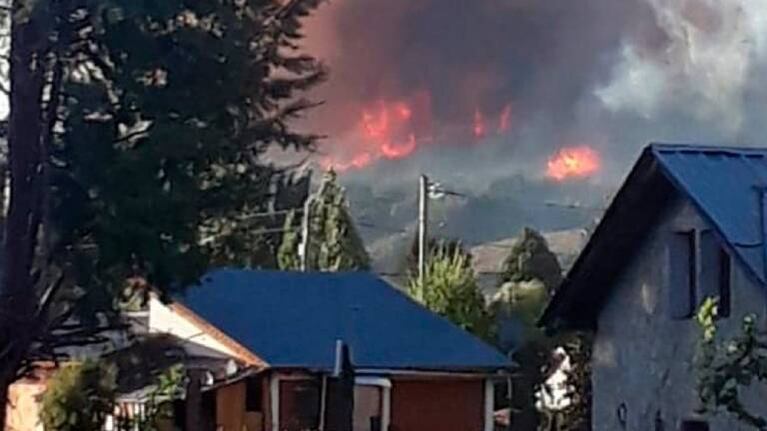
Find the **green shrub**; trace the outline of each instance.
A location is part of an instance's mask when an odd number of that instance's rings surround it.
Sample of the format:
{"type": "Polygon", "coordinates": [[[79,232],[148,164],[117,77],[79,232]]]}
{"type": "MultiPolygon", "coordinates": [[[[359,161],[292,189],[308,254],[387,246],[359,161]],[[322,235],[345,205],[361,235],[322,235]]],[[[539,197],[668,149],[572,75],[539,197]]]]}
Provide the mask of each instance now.
{"type": "Polygon", "coordinates": [[[41,419],[46,431],[99,431],[103,426],[106,416],[113,412],[116,387],[116,380],[117,372],[115,367],[101,362],[87,361],[80,364],[64,366],[56,372],[49,382],[46,392],[42,396],[42,406],[41,419]]]}

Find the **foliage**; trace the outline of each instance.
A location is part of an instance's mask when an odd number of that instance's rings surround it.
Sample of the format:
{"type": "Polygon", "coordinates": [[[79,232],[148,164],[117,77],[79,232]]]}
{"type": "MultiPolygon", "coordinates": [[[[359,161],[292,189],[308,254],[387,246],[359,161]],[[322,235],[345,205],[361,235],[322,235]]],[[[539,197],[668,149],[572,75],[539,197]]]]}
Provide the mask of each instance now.
{"type": "Polygon", "coordinates": [[[764,335],[756,332],[756,315],[748,315],[743,318],[740,333],[731,338],[723,340],[718,336],[717,319],[717,301],[709,297],[701,306],[696,316],[696,320],[701,330],[701,336],[696,357],[697,381],[697,391],[700,403],[700,410],[704,413],[715,413],[725,412],[733,416],[742,423],[756,430],[767,430],[767,419],[752,411],[742,400],[742,391],[757,382],[764,383],[767,379],[767,342],[764,335]]]}
{"type": "Polygon", "coordinates": [[[295,211],[290,211],[286,217],[283,228],[283,236],[278,251],[277,259],[279,268],[283,270],[298,270],[301,266],[300,257],[298,253],[298,249],[300,245],[300,235],[296,226],[296,215],[295,211]]]}
{"type": "MultiPolygon", "coordinates": [[[[427,241],[425,257],[427,261],[430,257],[442,252],[450,254],[457,252],[463,252],[463,247],[461,241],[454,239],[450,239],[428,238],[427,241]]],[[[418,272],[418,262],[419,244],[417,231],[412,240],[409,251],[404,262],[405,266],[405,272],[409,274],[414,274],[418,272]]]]}
{"type": "Polygon", "coordinates": [[[518,282],[508,282],[502,285],[492,298],[490,306],[496,316],[513,319],[523,326],[526,334],[519,342],[523,342],[531,338],[539,338],[544,336],[543,332],[538,328],[537,323],[550,298],[549,292],[541,281],[536,279],[518,282]]]}
{"type": "Polygon", "coordinates": [[[145,415],[133,418],[126,418],[120,421],[120,428],[129,431],[135,430],[146,431],[159,431],[158,423],[163,420],[169,420],[173,419],[173,409],[172,401],[180,398],[183,390],[184,379],[185,375],[183,366],[179,364],[170,367],[157,377],[154,388],[145,403],[145,415]]]}
{"type": "Polygon", "coordinates": [[[518,282],[536,280],[542,281],[550,292],[557,288],[562,279],[562,270],[555,254],[551,252],[545,239],[541,234],[531,228],[524,228],[519,240],[512,248],[504,263],[500,280],[501,285],[510,282],[518,282]]]}
{"type": "Polygon", "coordinates": [[[495,342],[495,327],[492,315],[488,309],[483,295],[478,286],[472,266],[470,256],[460,248],[453,250],[442,248],[429,258],[426,266],[423,285],[416,274],[411,275],[408,292],[413,297],[429,309],[441,315],[462,328],[489,342],[495,342]]]}
{"type": "MultiPolygon", "coordinates": [[[[119,361],[106,359],[98,361],[87,361],[80,364],[64,366],[55,373],[42,397],[41,418],[46,429],[58,431],[77,430],[87,431],[91,430],[100,431],[105,423],[106,416],[114,412],[119,374],[133,372],[133,370],[119,370],[119,361]]],[[[116,418],[117,429],[148,431],[158,431],[158,421],[173,418],[172,401],[179,398],[183,392],[184,374],[183,366],[175,365],[168,368],[154,378],[154,387],[145,401],[143,415],[116,418]]]]}
{"type": "MultiPolygon", "coordinates": [[[[366,270],[370,268],[370,259],[349,212],[344,189],[338,184],[336,172],[330,170],[325,173],[318,191],[309,203],[309,234],[307,252],[307,269],[323,271],[349,271],[366,270]]],[[[300,265],[298,237],[296,232],[297,228],[290,228],[286,221],[286,229],[279,255],[280,269],[299,269],[300,265]]]]}
{"type": "Polygon", "coordinates": [[[107,415],[112,413],[114,404],[116,385],[116,368],[103,362],[87,361],[81,364],[65,366],[57,371],[49,381],[47,389],[42,396],[41,411],[41,420],[45,429],[60,431],[100,431],[107,415]]]}
{"type": "Polygon", "coordinates": [[[511,403],[513,413],[512,430],[536,430],[540,422],[540,413],[536,407],[537,395],[543,387],[545,376],[545,369],[550,360],[551,353],[555,345],[552,339],[537,327],[537,320],[549,299],[549,293],[545,285],[540,280],[534,279],[529,281],[507,282],[503,285],[491,300],[490,307],[499,322],[499,344],[503,349],[511,352],[512,358],[520,365],[513,377],[513,387],[511,403]]]}
{"type": "Polygon", "coordinates": [[[500,328],[499,337],[501,346],[506,349],[514,349],[511,356],[521,366],[514,378],[514,388],[512,406],[515,411],[513,429],[525,431],[551,425],[541,422],[541,413],[536,407],[536,400],[541,391],[546,391],[545,382],[551,372],[556,370],[552,366],[552,352],[558,347],[563,347],[571,365],[567,373],[569,406],[562,410],[546,412],[548,417],[554,421],[557,430],[577,431],[590,429],[591,393],[590,370],[591,339],[589,334],[575,333],[565,333],[550,337],[538,327],[538,320],[549,301],[552,293],[561,280],[561,269],[555,255],[549,251],[544,238],[538,233],[530,229],[525,229],[520,240],[512,249],[504,264],[504,271],[501,277],[502,284],[491,302],[491,308],[498,319],[500,328]]]}
{"type": "Polygon", "coordinates": [[[563,346],[570,361],[570,370],[566,371],[569,389],[566,395],[571,403],[562,411],[557,413],[558,421],[558,431],[587,431],[592,429],[591,422],[592,398],[591,369],[591,361],[593,341],[593,334],[587,333],[566,334],[567,339],[563,346]]]}
{"type": "Polygon", "coordinates": [[[11,165],[25,168],[12,176],[11,199],[19,209],[6,229],[7,238],[26,243],[5,249],[14,272],[6,277],[3,288],[14,295],[0,297],[0,307],[24,317],[0,319],[0,351],[13,344],[12,358],[1,361],[0,390],[5,394],[5,386],[32,345],[42,348],[34,356],[54,357],[56,348],[67,343],[85,344],[99,339],[92,334],[115,322],[117,303],[128,278],[140,278],[163,291],[192,283],[211,266],[223,264],[259,265],[256,251],[272,247],[265,232],[282,221],[256,216],[277,206],[275,189],[288,187],[284,171],[264,160],[264,152],[274,147],[299,151],[313,150],[316,136],[291,131],[290,122],[314,105],[302,96],[325,77],[324,67],[298,48],[303,20],[321,0],[263,1],[204,0],[149,2],[122,0],[87,2],[63,0],[54,2],[20,1],[14,23],[15,41],[10,58],[20,59],[13,76],[11,129],[18,132],[40,129],[36,136],[10,135],[9,144],[38,149],[37,159],[11,160],[11,165]],[[31,219],[35,234],[17,228],[31,219]],[[17,202],[34,200],[22,209],[17,202]],[[40,172],[33,181],[21,180],[40,172]]]}

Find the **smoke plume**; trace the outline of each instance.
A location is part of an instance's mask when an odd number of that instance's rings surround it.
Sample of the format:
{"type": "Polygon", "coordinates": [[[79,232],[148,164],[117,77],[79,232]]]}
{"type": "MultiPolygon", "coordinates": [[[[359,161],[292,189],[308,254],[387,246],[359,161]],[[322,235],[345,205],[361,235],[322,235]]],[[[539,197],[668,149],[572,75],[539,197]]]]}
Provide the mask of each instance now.
{"type": "Polygon", "coordinates": [[[641,146],[652,140],[752,144],[762,133],[761,105],[765,104],[765,57],[767,46],[767,0],[585,0],[576,2],[564,0],[333,0],[325,4],[309,24],[307,46],[331,67],[331,79],[316,94],[328,103],[309,118],[309,127],[330,136],[322,147],[321,161],[363,177],[384,177],[396,172],[398,181],[423,171],[479,186],[514,173],[543,177],[548,158],[562,148],[588,146],[601,153],[605,165],[598,177],[612,182],[624,173],[641,146]]]}

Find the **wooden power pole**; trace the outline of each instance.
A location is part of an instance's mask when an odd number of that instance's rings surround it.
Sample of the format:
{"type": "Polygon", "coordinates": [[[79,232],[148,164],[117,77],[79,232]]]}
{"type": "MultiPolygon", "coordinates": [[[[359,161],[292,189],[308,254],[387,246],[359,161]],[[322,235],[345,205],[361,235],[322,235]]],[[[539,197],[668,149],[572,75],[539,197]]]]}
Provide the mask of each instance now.
{"type": "Polygon", "coordinates": [[[427,245],[428,205],[428,192],[429,182],[427,176],[421,174],[419,185],[419,201],[418,224],[418,265],[419,295],[421,300],[425,300],[425,278],[427,245]]]}

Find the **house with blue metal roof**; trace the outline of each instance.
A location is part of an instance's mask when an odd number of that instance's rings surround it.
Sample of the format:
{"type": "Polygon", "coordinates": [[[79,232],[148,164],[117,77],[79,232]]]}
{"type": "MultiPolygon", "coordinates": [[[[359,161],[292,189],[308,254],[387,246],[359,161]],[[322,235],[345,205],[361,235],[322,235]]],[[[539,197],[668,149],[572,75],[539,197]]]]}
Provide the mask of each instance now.
{"type": "Polygon", "coordinates": [[[188,350],[203,349],[234,359],[239,368],[225,384],[213,391],[219,399],[208,402],[216,405],[222,419],[213,421],[218,425],[238,430],[247,422],[258,428],[273,431],[323,429],[328,382],[337,371],[339,342],[348,347],[356,378],[354,416],[355,430],[419,431],[429,429],[464,431],[493,429],[494,383],[507,378],[511,362],[494,348],[423,307],[373,274],[363,273],[306,273],[223,269],[209,273],[197,285],[166,301],[155,298],[150,299],[149,327],[152,332],[170,334],[189,342],[188,350]]]}
{"type": "MultiPolygon", "coordinates": [[[[719,302],[719,329],[725,337],[739,332],[743,316],[755,312],[764,328],[767,308],[766,285],[767,255],[767,149],[654,144],[645,148],[542,317],[541,324],[549,329],[586,329],[595,331],[592,364],[593,403],[593,430],[675,430],[742,429],[732,416],[699,414],[694,361],[700,331],[694,319],[695,312],[706,298],[715,297],[719,302]]],[[[755,389],[744,392],[744,399],[763,413],[767,413],[762,394],[755,389]]]]}

